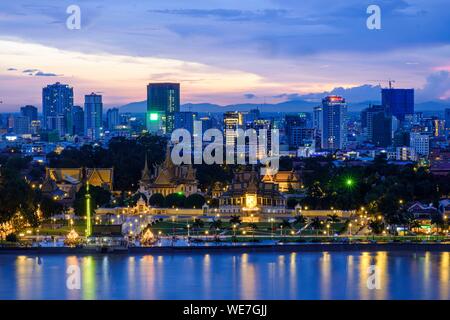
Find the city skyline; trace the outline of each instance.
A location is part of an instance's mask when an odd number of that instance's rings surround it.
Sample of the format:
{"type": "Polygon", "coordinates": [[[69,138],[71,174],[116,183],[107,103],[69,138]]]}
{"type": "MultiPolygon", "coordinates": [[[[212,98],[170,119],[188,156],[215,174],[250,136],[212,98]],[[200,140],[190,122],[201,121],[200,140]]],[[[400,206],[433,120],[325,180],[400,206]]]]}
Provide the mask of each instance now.
{"type": "Polygon", "coordinates": [[[301,4],[291,1],[252,1],[241,4],[236,1],[188,4],[179,1],[163,4],[133,2],[125,5],[115,2],[110,7],[102,1],[81,2],[81,30],[66,29],[66,4],[57,4],[42,0],[38,6],[29,1],[1,4],[0,29],[0,96],[2,112],[8,112],[28,103],[41,109],[39,91],[49,83],[62,82],[74,87],[75,104],[82,104],[84,95],[93,91],[103,95],[106,108],[146,100],[145,84],[152,82],[181,82],[182,89],[181,103],[200,103],[207,102],[221,104],[278,102],[295,99],[316,99],[329,93],[336,93],[332,88],[343,87],[339,94],[351,101],[353,96],[378,96],[378,85],[387,86],[385,80],[396,79],[396,87],[416,89],[418,102],[440,100],[447,101],[450,95],[448,28],[445,24],[447,12],[439,9],[443,1],[401,1],[394,4],[384,1],[379,2],[382,14],[382,30],[369,30],[366,26],[368,1],[349,1],[344,4],[301,4]],[[247,32],[237,32],[243,28],[247,32]]]}

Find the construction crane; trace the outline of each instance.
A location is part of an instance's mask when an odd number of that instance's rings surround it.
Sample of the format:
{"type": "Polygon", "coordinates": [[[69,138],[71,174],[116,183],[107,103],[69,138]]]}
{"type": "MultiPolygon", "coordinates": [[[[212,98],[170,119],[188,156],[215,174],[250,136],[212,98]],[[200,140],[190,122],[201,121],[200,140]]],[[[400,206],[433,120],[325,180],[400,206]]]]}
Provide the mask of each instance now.
{"type": "Polygon", "coordinates": [[[388,80],[367,80],[365,81],[372,82],[378,82],[381,88],[381,83],[383,82],[387,82],[389,86],[389,89],[392,89],[393,87],[393,85],[391,85],[397,81],[390,79],[386,79],[388,80]]]}

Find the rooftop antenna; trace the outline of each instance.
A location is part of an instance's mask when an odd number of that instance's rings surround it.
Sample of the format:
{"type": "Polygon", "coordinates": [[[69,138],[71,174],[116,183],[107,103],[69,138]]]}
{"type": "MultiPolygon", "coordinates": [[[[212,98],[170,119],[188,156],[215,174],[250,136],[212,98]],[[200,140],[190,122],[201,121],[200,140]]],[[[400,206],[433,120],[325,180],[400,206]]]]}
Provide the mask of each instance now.
{"type": "Polygon", "coordinates": [[[389,89],[393,89],[393,83],[397,82],[395,81],[397,80],[387,79],[385,80],[367,80],[365,81],[372,82],[378,82],[380,87],[381,87],[381,83],[383,82],[387,82],[389,87],[389,89]]]}

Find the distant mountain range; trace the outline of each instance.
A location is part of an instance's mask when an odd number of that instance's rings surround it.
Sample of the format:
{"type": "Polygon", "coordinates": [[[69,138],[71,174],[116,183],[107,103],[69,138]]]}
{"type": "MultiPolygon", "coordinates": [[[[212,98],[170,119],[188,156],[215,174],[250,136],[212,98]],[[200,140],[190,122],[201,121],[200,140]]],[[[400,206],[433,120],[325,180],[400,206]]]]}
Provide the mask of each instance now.
{"type": "MultiPolygon", "coordinates": [[[[195,104],[191,103],[183,104],[181,107],[181,111],[190,111],[204,113],[210,112],[213,113],[221,113],[227,111],[247,111],[258,108],[262,112],[281,112],[285,113],[298,112],[312,112],[314,106],[320,105],[320,101],[294,100],[287,101],[275,104],[254,104],[250,103],[227,105],[222,105],[207,103],[199,103],[195,104]]],[[[450,103],[448,103],[437,101],[431,101],[429,102],[416,103],[415,108],[416,111],[435,111],[450,107],[450,103]]],[[[119,107],[121,112],[140,113],[146,112],[146,101],[141,101],[139,102],[133,102],[119,107]]],[[[361,101],[363,102],[349,103],[349,112],[358,112],[365,108],[370,104],[379,104],[379,101],[361,101]]]]}

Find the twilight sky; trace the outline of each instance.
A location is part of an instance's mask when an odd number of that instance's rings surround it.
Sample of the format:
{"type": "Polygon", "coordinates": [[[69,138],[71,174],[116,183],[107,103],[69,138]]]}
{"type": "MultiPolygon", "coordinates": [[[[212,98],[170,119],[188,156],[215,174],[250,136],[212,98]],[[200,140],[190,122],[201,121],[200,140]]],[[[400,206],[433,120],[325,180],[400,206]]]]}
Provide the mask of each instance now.
{"type": "Polygon", "coordinates": [[[34,104],[41,108],[41,91],[43,86],[58,81],[74,86],[76,104],[82,104],[84,93],[101,92],[108,107],[146,99],[146,86],[147,82],[176,81],[182,83],[182,103],[210,102],[219,104],[276,102],[294,98],[315,97],[310,93],[321,93],[342,86],[349,100],[366,92],[369,99],[377,98],[378,91],[368,86],[352,89],[365,84],[376,86],[384,79],[396,79],[395,87],[413,87],[417,89],[417,102],[450,98],[450,13],[447,0],[238,0],[126,0],[18,0],[0,2],[0,91],[0,111],[17,110],[20,105],[34,104]],[[371,3],[381,6],[382,30],[368,30],[366,26],[367,8],[371,3]],[[66,26],[66,8],[74,3],[81,8],[81,30],[69,30],[66,26]]]}

